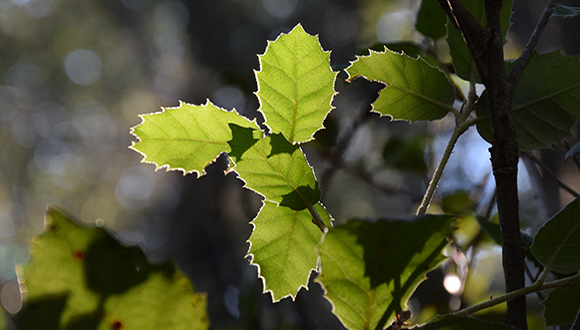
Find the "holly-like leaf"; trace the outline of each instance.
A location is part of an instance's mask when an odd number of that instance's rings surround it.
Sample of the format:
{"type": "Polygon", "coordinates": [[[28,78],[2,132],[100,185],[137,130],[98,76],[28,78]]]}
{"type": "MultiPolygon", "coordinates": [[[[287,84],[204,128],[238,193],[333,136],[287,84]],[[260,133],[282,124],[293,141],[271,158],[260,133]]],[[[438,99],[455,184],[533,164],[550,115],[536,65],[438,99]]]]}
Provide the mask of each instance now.
{"type": "MultiPolygon", "coordinates": [[[[447,24],[448,33],[447,42],[449,46],[451,55],[456,73],[462,79],[469,81],[471,76],[472,66],[474,70],[476,81],[480,82],[480,79],[467,46],[461,32],[450,23],[447,24]]],[[[487,26],[487,20],[485,10],[484,0],[466,0],[462,2],[465,6],[473,15],[483,28],[487,26]]],[[[508,30],[511,25],[510,18],[512,14],[512,10],[513,0],[503,0],[500,15],[501,32],[505,43],[508,30]]]]}
{"type": "Polygon", "coordinates": [[[553,18],[572,18],[580,16],[580,7],[575,7],[558,4],[556,3],[554,7],[554,9],[551,16],[553,18]]]}
{"type": "Polygon", "coordinates": [[[466,329],[473,330],[487,330],[491,329],[498,330],[513,330],[517,329],[505,324],[504,324],[481,319],[477,319],[469,316],[447,315],[442,316],[438,316],[421,326],[410,328],[414,330],[462,330],[466,329]]]}
{"type": "Polygon", "coordinates": [[[445,37],[447,33],[446,27],[447,17],[445,13],[435,0],[423,0],[417,16],[415,27],[416,27],[417,31],[425,36],[433,39],[437,39],[445,37]]]}
{"type": "Polygon", "coordinates": [[[379,53],[371,50],[369,56],[357,56],[357,60],[352,63],[346,70],[349,75],[349,80],[361,76],[368,80],[380,82],[386,84],[386,88],[381,91],[373,106],[373,110],[383,115],[389,115],[396,120],[420,121],[441,119],[451,110],[455,99],[454,87],[448,80],[444,73],[432,67],[421,58],[415,59],[409,57],[404,54],[395,53],[385,48],[384,52],[379,53]]]}
{"type": "Polygon", "coordinates": [[[230,158],[234,164],[233,168],[246,183],[246,187],[262,195],[268,200],[295,210],[309,209],[319,201],[321,193],[319,189],[312,169],[308,163],[300,147],[289,142],[280,134],[274,134],[259,140],[252,136],[252,129],[231,125],[235,138],[229,141],[231,148],[230,158]]]}
{"type": "Polygon", "coordinates": [[[265,124],[275,133],[281,133],[292,143],[300,143],[312,140],[315,132],[323,128],[324,120],[332,108],[331,103],[333,97],[336,93],[333,86],[337,75],[330,67],[330,52],[323,51],[316,36],[312,36],[306,33],[299,23],[289,34],[281,34],[274,42],[269,42],[265,53],[259,56],[261,70],[255,73],[258,84],[257,96],[260,102],[259,110],[265,117],[265,124]]]}
{"type": "Polygon", "coordinates": [[[379,220],[373,223],[357,220],[338,226],[328,232],[323,243],[319,249],[321,260],[321,274],[317,279],[324,287],[327,297],[333,305],[333,311],[348,329],[376,329],[391,324],[397,314],[405,310],[407,300],[428,271],[439,264],[445,257],[440,253],[448,243],[447,238],[453,229],[451,217],[427,215],[410,221],[401,221],[379,220]]]}
{"type": "MultiPolygon", "coordinates": [[[[550,148],[553,144],[561,141],[566,137],[571,135],[570,130],[575,123],[580,119],[580,108],[578,104],[580,97],[580,64],[578,60],[579,56],[570,57],[563,55],[558,51],[541,55],[535,53],[528,65],[522,73],[515,87],[512,109],[519,148],[523,151],[529,151],[541,148],[550,148]]],[[[478,122],[477,128],[481,136],[488,141],[492,141],[493,137],[490,120],[483,120],[478,122]]],[[[489,110],[487,100],[487,93],[484,92],[478,103],[477,114],[479,118],[489,117],[489,110]]],[[[515,64],[511,63],[508,67],[508,73],[515,64]]]]}
{"type": "MultiPolygon", "coordinates": [[[[269,201],[264,201],[262,208],[257,216],[252,222],[254,230],[249,240],[251,245],[248,253],[252,258],[252,264],[258,266],[259,277],[264,281],[264,292],[271,292],[274,303],[289,295],[293,300],[301,287],[307,288],[308,280],[312,271],[316,269],[319,258],[315,249],[319,244],[324,234],[313,224],[311,213],[307,210],[294,210],[288,207],[279,206],[269,201]]],[[[330,225],[330,216],[321,203],[316,203],[315,208],[318,214],[326,224],[330,225]]]]}
{"type": "Polygon", "coordinates": [[[157,169],[165,167],[169,170],[180,170],[186,173],[196,172],[200,175],[205,173],[204,168],[211,163],[222,153],[231,151],[228,141],[232,139],[232,134],[229,124],[235,124],[242,127],[252,128],[258,130],[257,124],[239,115],[235,110],[229,111],[216,107],[209,100],[203,105],[193,105],[181,102],[179,107],[173,108],[163,108],[161,112],[141,115],[142,123],[132,128],[130,132],[140,140],[136,144],[134,141],[130,148],[140,153],[144,156],[143,162],[156,164],[157,169]]]}
{"type": "Polygon", "coordinates": [[[563,274],[577,273],[580,269],[580,235],[580,198],[576,198],[561,210],[542,226],[536,235],[531,250],[539,262],[550,270],[563,274]]]}
{"type": "Polygon", "coordinates": [[[545,306],[544,315],[547,326],[552,326],[572,323],[580,309],[580,285],[578,283],[567,288],[558,288],[550,292],[547,297],[542,303],[545,306]]]}
{"type": "Polygon", "coordinates": [[[19,280],[25,300],[24,306],[16,318],[19,329],[190,329],[208,329],[209,323],[206,312],[206,296],[195,292],[190,281],[169,262],[159,266],[150,266],[140,248],[122,246],[101,228],[84,228],[72,222],[69,217],[50,206],[45,215],[46,230],[44,234],[33,239],[30,248],[31,262],[19,268],[19,280]]]}

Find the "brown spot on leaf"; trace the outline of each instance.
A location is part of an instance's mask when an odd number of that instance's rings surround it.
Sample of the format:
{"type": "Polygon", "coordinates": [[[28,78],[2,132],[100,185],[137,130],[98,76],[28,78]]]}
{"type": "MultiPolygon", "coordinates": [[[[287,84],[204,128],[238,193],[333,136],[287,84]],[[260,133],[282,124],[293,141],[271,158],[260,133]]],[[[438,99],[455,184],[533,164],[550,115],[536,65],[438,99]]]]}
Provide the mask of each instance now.
{"type": "Polygon", "coordinates": [[[81,251],[74,251],[73,254],[73,258],[78,261],[82,261],[84,257],[84,253],[81,251]]]}
{"type": "Polygon", "coordinates": [[[123,325],[121,321],[116,321],[114,322],[113,322],[112,326],[111,326],[113,330],[118,330],[123,329],[123,325]]]}

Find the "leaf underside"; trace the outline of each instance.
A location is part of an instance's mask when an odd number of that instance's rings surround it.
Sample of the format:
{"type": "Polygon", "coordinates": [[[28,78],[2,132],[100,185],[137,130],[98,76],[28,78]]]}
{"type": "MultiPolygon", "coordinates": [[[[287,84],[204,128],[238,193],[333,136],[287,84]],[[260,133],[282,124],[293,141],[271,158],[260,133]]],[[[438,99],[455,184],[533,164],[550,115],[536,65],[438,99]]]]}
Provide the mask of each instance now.
{"type": "Polygon", "coordinates": [[[327,297],[333,305],[333,311],[348,329],[373,329],[390,324],[401,311],[405,310],[407,300],[428,271],[439,264],[444,258],[440,251],[448,244],[447,237],[453,229],[451,217],[439,216],[424,216],[412,221],[398,221],[380,220],[373,223],[357,220],[338,226],[328,232],[319,250],[322,270],[320,275],[316,280],[323,285],[327,297]]]}
{"type": "MultiPolygon", "coordinates": [[[[580,99],[580,64],[578,60],[579,56],[570,57],[563,55],[558,51],[541,55],[536,53],[522,73],[515,87],[512,109],[519,149],[523,151],[529,151],[542,148],[550,148],[553,144],[561,141],[566,137],[571,135],[570,130],[575,123],[580,119],[580,108],[576,105],[580,99]]],[[[492,141],[493,137],[490,120],[479,121],[477,127],[481,136],[488,141],[492,141]]],[[[477,114],[479,118],[489,118],[489,110],[487,102],[487,93],[484,93],[478,103],[477,114]]],[[[508,72],[512,69],[515,63],[510,63],[507,68],[508,72]]]]}
{"type": "Polygon", "coordinates": [[[539,262],[547,268],[558,273],[565,274],[577,273],[580,269],[580,229],[580,198],[576,198],[542,226],[536,235],[531,250],[539,262]]]}
{"type": "Polygon", "coordinates": [[[49,207],[45,216],[46,230],[44,234],[33,239],[30,247],[31,261],[19,270],[19,283],[27,298],[23,307],[16,318],[19,329],[189,329],[208,329],[209,323],[206,312],[206,296],[194,292],[191,282],[169,262],[160,266],[150,266],[140,248],[122,246],[101,228],[84,228],[72,222],[70,218],[53,207],[49,207]]]}
{"type": "Polygon", "coordinates": [[[371,50],[369,56],[357,56],[357,60],[352,63],[346,70],[349,75],[349,80],[361,76],[368,80],[380,82],[386,84],[373,106],[373,110],[383,115],[389,115],[395,120],[421,121],[426,120],[434,120],[443,118],[451,109],[455,100],[454,88],[443,73],[437,69],[432,67],[420,58],[416,59],[391,51],[385,47],[385,51],[380,53],[371,50]]]}
{"type": "Polygon", "coordinates": [[[265,124],[275,133],[282,133],[290,143],[301,143],[312,140],[315,132],[323,128],[324,120],[332,108],[331,103],[333,97],[336,93],[334,89],[334,82],[338,73],[332,71],[330,67],[330,52],[324,52],[321,47],[316,36],[312,36],[306,33],[299,23],[289,34],[282,34],[273,42],[269,42],[265,53],[259,56],[261,70],[255,73],[258,84],[258,90],[256,94],[260,102],[260,110],[265,118],[265,124]]]}

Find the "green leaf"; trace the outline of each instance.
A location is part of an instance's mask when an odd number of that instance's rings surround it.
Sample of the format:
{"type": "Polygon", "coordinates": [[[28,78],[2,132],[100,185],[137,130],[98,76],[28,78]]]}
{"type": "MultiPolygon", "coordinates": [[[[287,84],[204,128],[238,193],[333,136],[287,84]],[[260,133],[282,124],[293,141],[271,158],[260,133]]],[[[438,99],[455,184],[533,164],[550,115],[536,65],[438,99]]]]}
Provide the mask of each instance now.
{"type": "Polygon", "coordinates": [[[443,316],[438,316],[431,320],[426,324],[421,326],[412,328],[414,330],[462,330],[466,329],[473,330],[487,330],[491,329],[498,330],[516,330],[513,327],[503,324],[475,318],[467,316],[447,315],[443,316]]]}
{"type": "Polygon", "coordinates": [[[260,139],[253,137],[253,129],[242,127],[232,124],[231,128],[234,138],[228,142],[231,147],[230,159],[233,163],[233,168],[246,183],[246,187],[262,195],[268,200],[295,210],[309,209],[319,201],[321,193],[319,189],[312,169],[308,163],[300,147],[290,143],[280,134],[276,134],[260,139]]]}
{"type": "Polygon", "coordinates": [[[433,39],[437,39],[445,37],[447,33],[446,27],[447,17],[445,13],[435,0],[423,0],[419,12],[418,12],[415,26],[416,30],[425,36],[433,39]]]}
{"type": "Polygon", "coordinates": [[[577,273],[580,269],[580,238],[580,198],[577,198],[567,205],[542,226],[536,235],[531,250],[538,260],[547,268],[558,273],[564,274],[577,273]]]}
{"type": "Polygon", "coordinates": [[[551,326],[572,323],[580,309],[580,285],[578,283],[565,289],[561,288],[557,288],[549,293],[547,298],[541,303],[545,306],[544,315],[547,326],[551,326]]]}
{"type": "MultiPolygon", "coordinates": [[[[580,118],[580,108],[578,104],[580,97],[580,64],[578,60],[579,56],[570,57],[563,55],[558,51],[542,55],[534,54],[528,65],[522,73],[515,87],[512,109],[519,148],[523,151],[529,151],[541,148],[550,148],[553,144],[561,141],[566,137],[571,135],[570,129],[580,118]]],[[[488,141],[492,141],[493,137],[490,120],[483,120],[478,122],[477,128],[481,136],[488,141]]],[[[487,93],[484,93],[478,102],[477,113],[478,118],[489,118],[489,108],[487,102],[487,93]]],[[[507,68],[509,72],[515,64],[511,63],[507,68]]]]}
{"type": "Polygon", "coordinates": [[[207,329],[209,324],[206,312],[206,296],[195,292],[190,281],[169,262],[159,266],[150,266],[140,248],[122,246],[101,228],[84,228],[72,222],[69,217],[50,206],[45,216],[46,230],[44,234],[33,239],[30,248],[31,261],[18,270],[22,293],[26,298],[23,309],[16,315],[19,329],[139,329],[207,329]]]}
{"type": "Polygon", "coordinates": [[[323,243],[319,249],[321,260],[321,274],[317,279],[323,286],[329,299],[334,307],[333,311],[348,329],[376,329],[390,324],[397,314],[406,309],[406,302],[428,271],[439,264],[444,258],[440,251],[448,244],[447,237],[453,230],[451,217],[431,215],[417,218],[413,221],[402,221],[380,220],[373,223],[357,220],[338,226],[328,232],[323,243]]]}
{"type": "Polygon", "coordinates": [[[269,41],[265,53],[259,56],[261,70],[255,73],[258,84],[257,96],[260,102],[260,110],[265,118],[265,124],[275,133],[281,133],[292,143],[300,143],[312,140],[315,132],[323,128],[324,120],[332,108],[331,103],[333,97],[336,93],[333,86],[337,75],[330,67],[330,52],[324,52],[321,47],[316,36],[312,36],[306,33],[299,23],[289,34],[282,34],[273,42],[269,41]]]}
{"type": "MultiPolygon", "coordinates": [[[[474,64],[471,55],[463,37],[459,30],[454,27],[451,23],[448,23],[448,36],[447,40],[456,73],[459,77],[465,80],[470,81],[472,66],[473,65],[475,72],[476,81],[479,83],[480,79],[474,64]]],[[[487,26],[487,20],[485,10],[484,0],[463,0],[462,2],[484,28],[487,26]]],[[[502,8],[500,14],[501,33],[505,43],[508,30],[511,25],[510,18],[512,14],[512,10],[513,0],[506,0],[502,2],[502,8]]]]}
{"type": "MultiPolygon", "coordinates": [[[[309,277],[312,271],[316,269],[319,258],[315,249],[319,244],[323,236],[321,232],[312,222],[312,216],[308,210],[293,210],[289,207],[277,206],[274,202],[264,201],[263,206],[258,215],[252,222],[254,230],[249,240],[251,245],[248,255],[252,256],[252,264],[257,265],[259,276],[264,281],[264,292],[271,292],[274,303],[289,295],[293,300],[301,287],[307,287],[309,277]]],[[[330,216],[321,204],[317,203],[315,208],[325,223],[330,224],[330,216]]]]}
{"type": "Polygon", "coordinates": [[[186,173],[195,172],[199,175],[205,173],[204,168],[213,161],[222,153],[231,151],[227,141],[232,140],[232,132],[227,124],[235,124],[239,126],[258,129],[256,121],[250,121],[240,115],[235,111],[227,111],[217,107],[208,100],[205,105],[193,105],[181,102],[178,108],[162,108],[162,112],[140,115],[143,122],[132,128],[130,132],[140,140],[136,144],[134,141],[130,148],[144,155],[142,162],[156,164],[157,169],[165,167],[169,170],[180,170],[186,173]]]}
{"type": "Polygon", "coordinates": [[[371,50],[369,56],[357,56],[357,60],[352,63],[346,70],[349,75],[349,81],[361,75],[368,80],[381,82],[386,84],[386,88],[381,91],[379,97],[374,103],[373,110],[383,115],[390,115],[396,120],[420,121],[425,120],[434,120],[443,118],[452,108],[455,98],[454,88],[443,73],[437,69],[432,67],[420,58],[414,59],[402,54],[396,53],[385,48],[385,52],[379,53],[371,50]]]}
{"type": "Polygon", "coordinates": [[[551,16],[553,18],[572,18],[580,16],[580,7],[575,7],[562,5],[556,3],[554,7],[554,9],[551,16]]]}

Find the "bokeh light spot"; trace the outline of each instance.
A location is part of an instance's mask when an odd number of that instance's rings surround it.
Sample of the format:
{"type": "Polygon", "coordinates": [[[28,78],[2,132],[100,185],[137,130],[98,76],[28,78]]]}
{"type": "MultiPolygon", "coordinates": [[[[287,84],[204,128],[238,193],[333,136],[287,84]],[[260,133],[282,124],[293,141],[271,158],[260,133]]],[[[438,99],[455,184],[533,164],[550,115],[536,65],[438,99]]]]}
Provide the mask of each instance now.
{"type": "Polygon", "coordinates": [[[84,49],[78,49],[67,54],[64,64],[65,70],[70,79],[74,82],[80,85],[88,85],[94,83],[100,78],[102,67],[102,63],[98,55],[92,51],[84,49]]]}

